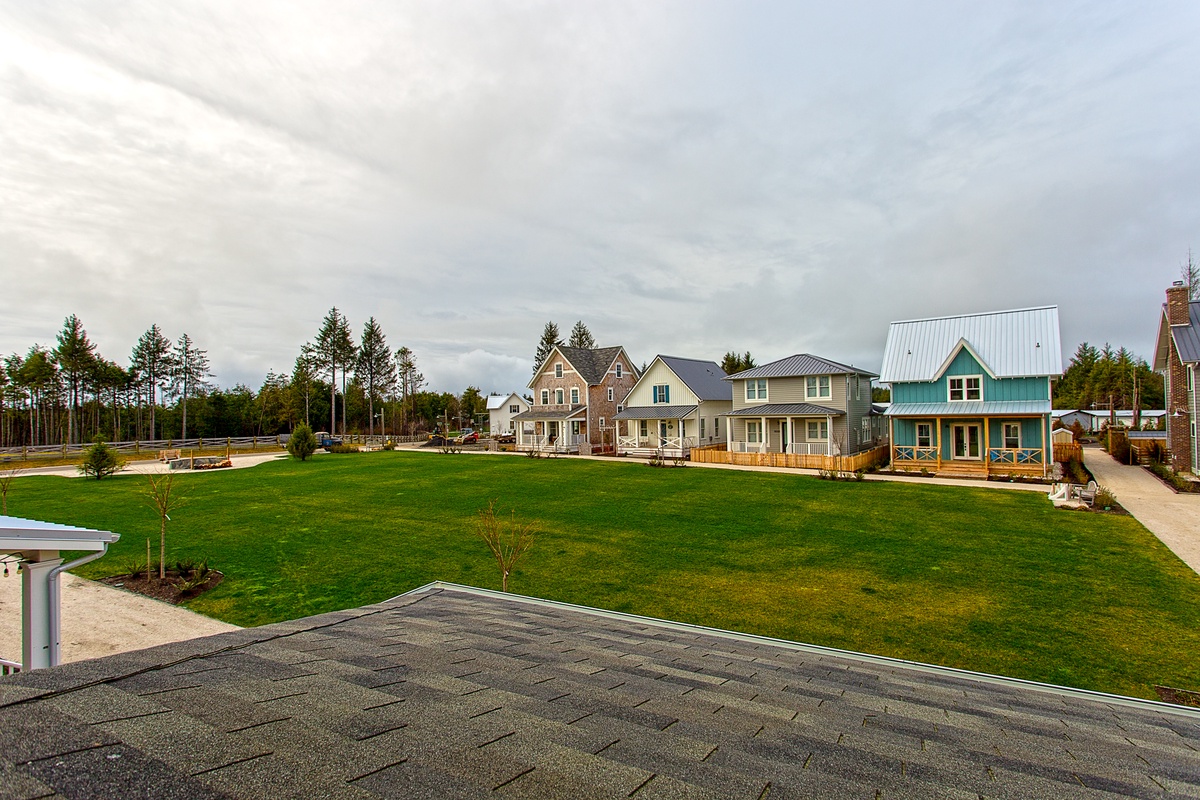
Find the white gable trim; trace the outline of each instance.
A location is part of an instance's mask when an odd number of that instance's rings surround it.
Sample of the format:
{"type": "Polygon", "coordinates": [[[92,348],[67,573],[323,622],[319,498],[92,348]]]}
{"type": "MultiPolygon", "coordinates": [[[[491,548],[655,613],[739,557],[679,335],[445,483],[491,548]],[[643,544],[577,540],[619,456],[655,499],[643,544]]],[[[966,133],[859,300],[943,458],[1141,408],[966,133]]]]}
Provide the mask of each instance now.
{"type": "Polygon", "coordinates": [[[935,373],[933,380],[939,380],[957,357],[963,350],[967,351],[987,374],[991,379],[996,380],[997,376],[987,363],[970,344],[965,338],[960,338],[958,342],[948,356],[935,373]]]}

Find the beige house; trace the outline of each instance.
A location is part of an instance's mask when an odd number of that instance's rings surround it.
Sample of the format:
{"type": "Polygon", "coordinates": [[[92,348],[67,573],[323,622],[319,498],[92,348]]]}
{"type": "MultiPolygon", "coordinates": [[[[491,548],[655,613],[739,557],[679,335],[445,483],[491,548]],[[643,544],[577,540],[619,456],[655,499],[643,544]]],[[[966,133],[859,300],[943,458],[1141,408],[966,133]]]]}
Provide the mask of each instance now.
{"type": "Polygon", "coordinates": [[[528,385],[533,397],[532,408],[514,416],[517,449],[588,454],[595,451],[614,451],[616,442],[616,416],[623,400],[638,379],[638,373],[622,347],[588,349],[559,346],[552,351],[528,385]]]}
{"type": "Polygon", "coordinates": [[[615,416],[619,424],[617,444],[619,454],[648,456],[658,454],[670,457],[686,457],[694,446],[723,442],[723,415],[731,411],[731,385],[724,380],[726,374],[715,362],[658,355],[624,400],[623,407],[615,416]]]}
{"type": "Polygon", "coordinates": [[[871,383],[874,373],[808,354],[798,354],[729,376],[725,379],[732,384],[732,409],[727,418],[727,448],[729,452],[782,453],[801,455],[850,455],[870,448],[879,443],[885,432],[882,416],[873,409],[871,401],[871,383]]]}

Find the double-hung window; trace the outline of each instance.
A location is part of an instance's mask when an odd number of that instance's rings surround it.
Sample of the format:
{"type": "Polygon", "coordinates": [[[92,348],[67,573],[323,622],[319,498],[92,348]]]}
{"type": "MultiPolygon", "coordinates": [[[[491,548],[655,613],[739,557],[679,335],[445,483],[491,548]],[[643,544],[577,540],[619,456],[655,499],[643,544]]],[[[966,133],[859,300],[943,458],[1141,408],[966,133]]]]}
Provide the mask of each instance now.
{"type": "Polygon", "coordinates": [[[623,370],[621,362],[617,362],[615,366],[615,377],[618,379],[622,378],[623,374],[623,370]]]}
{"type": "Polygon", "coordinates": [[[644,439],[648,437],[648,424],[646,420],[640,420],[639,429],[640,437],[644,439]]]}
{"type": "Polygon", "coordinates": [[[823,441],[828,440],[828,421],[811,420],[807,422],[807,440],[812,441],[823,441]]]}
{"type": "Polygon", "coordinates": [[[806,379],[806,399],[810,399],[831,398],[831,383],[830,376],[808,376],[806,379]]]}
{"type": "Polygon", "coordinates": [[[564,393],[563,389],[555,389],[555,402],[558,406],[564,404],[564,393]]]}
{"type": "Polygon", "coordinates": [[[747,421],[746,426],[746,435],[747,443],[754,444],[758,444],[762,442],[761,433],[761,423],[757,421],[747,421]]]}
{"type": "Polygon", "coordinates": [[[549,404],[549,390],[543,389],[540,396],[542,405],[549,404]]]}
{"type": "Polygon", "coordinates": [[[520,412],[520,405],[509,405],[509,413],[515,414],[520,412]]]}
{"type": "Polygon", "coordinates": [[[670,401],[669,384],[652,385],[652,403],[669,403],[670,401]]]}
{"type": "Polygon", "coordinates": [[[607,400],[611,403],[614,399],[614,390],[611,386],[607,390],[607,400]]]}
{"type": "Polygon", "coordinates": [[[872,440],[871,421],[869,417],[865,417],[861,419],[860,425],[861,429],[860,436],[860,444],[872,440]]]}
{"type": "Polygon", "coordinates": [[[746,400],[767,400],[767,379],[748,379],[746,382],[746,400]]]}
{"type": "Polygon", "coordinates": [[[1003,433],[1004,447],[1007,449],[1016,449],[1020,448],[1020,423],[1003,423],[1003,433]]]}
{"type": "Polygon", "coordinates": [[[916,443],[917,447],[926,448],[932,447],[932,423],[916,423],[916,443]]]}
{"type": "Polygon", "coordinates": [[[576,387],[572,387],[570,390],[571,404],[579,404],[579,389],[576,387]]]}
{"type": "Polygon", "coordinates": [[[948,378],[948,398],[949,402],[978,401],[982,399],[982,376],[958,376],[948,378]]]}
{"type": "Polygon", "coordinates": [[[555,378],[563,378],[563,365],[560,363],[555,363],[555,378]]]}

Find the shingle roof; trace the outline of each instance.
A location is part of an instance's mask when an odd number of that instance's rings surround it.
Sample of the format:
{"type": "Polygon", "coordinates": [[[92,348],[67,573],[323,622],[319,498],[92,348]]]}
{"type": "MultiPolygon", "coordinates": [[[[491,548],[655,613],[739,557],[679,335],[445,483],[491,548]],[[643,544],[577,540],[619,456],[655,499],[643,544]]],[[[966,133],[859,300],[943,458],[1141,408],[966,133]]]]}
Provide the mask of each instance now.
{"type": "Polygon", "coordinates": [[[754,378],[790,377],[831,374],[859,374],[876,377],[873,372],[809,354],[797,354],[734,374],[727,376],[726,380],[736,380],[754,378]]]}
{"type": "Polygon", "coordinates": [[[697,410],[698,405],[653,405],[641,407],[628,407],[617,413],[613,418],[617,420],[666,419],[684,419],[697,410]]]}
{"type": "Polygon", "coordinates": [[[732,401],[732,385],[725,381],[726,374],[716,362],[659,355],[659,359],[664,362],[679,379],[701,400],[724,401],[732,401]]]}
{"type": "Polygon", "coordinates": [[[601,384],[608,369],[622,349],[620,346],[594,349],[577,348],[559,345],[558,350],[574,367],[579,374],[591,385],[601,384]]]}
{"type": "Polygon", "coordinates": [[[1200,710],[1079,691],[457,587],[431,586],[381,604],[31,672],[0,680],[0,793],[11,796],[211,798],[228,797],[424,798],[505,796],[528,797],[1160,797],[1165,786],[1184,796],[1200,790],[1200,710]]]}
{"type": "Polygon", "coordinates": [[[1063,372],[1057,305],[1044,307],[894,322],[889,327],[880,377],[880,383],[936,380],[949,359],[964,342],[985,362],[985,366],[996,378],[1056,376],[1063,372]]]}
{"type": "Polygon", "coordinates": [[[845,416],[845,411],[809,403],[792,403],[790,404],[762,404],[744,407],[731,412],[726,416],[747,417],[784,416],[845,416]]]}
{"type": "MultiPolygon", "coordinates": [[[[1171,335],[1174,340],[1182,362],[1187,363],[1200,362],[1200,302],[1189,302],[1190,324],[1186,326],[1170,326],[1171,335]]],[[[1164,314],[1166,308],[1164,303],[1164,314]]]]}

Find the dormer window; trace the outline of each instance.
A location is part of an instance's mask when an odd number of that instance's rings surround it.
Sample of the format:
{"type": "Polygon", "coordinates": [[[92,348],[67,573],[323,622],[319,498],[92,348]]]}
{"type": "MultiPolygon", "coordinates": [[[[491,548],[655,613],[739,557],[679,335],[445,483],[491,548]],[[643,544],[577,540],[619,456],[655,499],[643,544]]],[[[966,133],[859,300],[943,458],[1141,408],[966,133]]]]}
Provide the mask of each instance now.
{"type": "Polygon", "coordinates": [[[563,378],[563,365],[560,363],[555,363],[555,378],[563,378]]]}
{"type": "Polygon", "coordinates": [[[982,376],[959,376],[948,378],[948,398],[950,402],[977,401],[982,400],[982,376]]]}
{"type": "Polygon", "coordinates": [[[831,383],[830,376],[808,376],[806,379],[806,399],[831,398],[831,383]]]}

